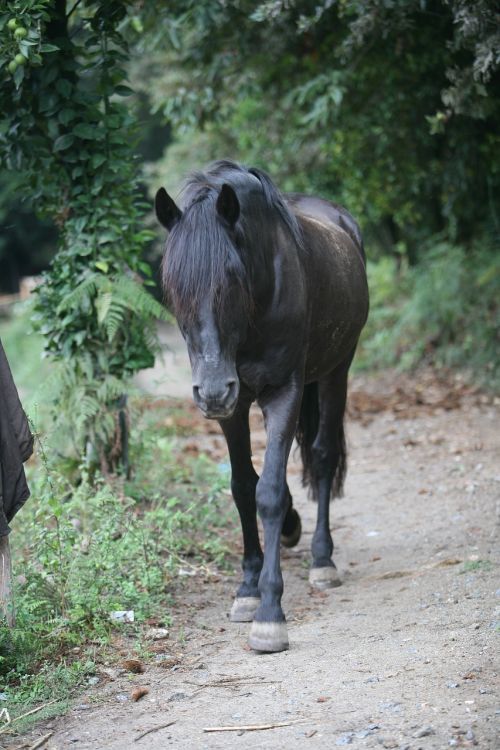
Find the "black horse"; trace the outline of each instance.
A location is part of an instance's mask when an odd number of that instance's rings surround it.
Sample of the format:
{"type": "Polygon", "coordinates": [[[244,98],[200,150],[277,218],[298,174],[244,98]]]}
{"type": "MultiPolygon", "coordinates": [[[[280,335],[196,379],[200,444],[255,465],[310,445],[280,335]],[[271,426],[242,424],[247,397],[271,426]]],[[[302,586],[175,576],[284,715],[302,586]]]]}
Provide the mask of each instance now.
{"type": "Polygon", "coordinates": [[[221,160],[189,178],[184,188],[182,211],[162,187],[155,196],[158,221],[169,231],[162,267],[163,287],[187,344],[192,370],[194,400],[206,418],[218,419],[228,445],[232,471],[232,492],[241,519],[244,546],[243,577],[230,614],[233,621],[253,621],[248,644],[256,650],[268,652],[288,649],[287,628],[281,602],[283,583],[280,566],[280,542],[292,547],[300,538],[300,519],[293,505],[286,479],[287,462],[294,435],[301,448],[305,483],[310,485],[318,506],[317,524],[312,543],[311,585],[321,588],[340,584],[332,558],[333,546],[329,525],[329,497],[341,494],[346,468],[346,452],[343,427],[348,371],[369,306],[362,238],[357,224],[346,210],[322,199],[295,194],[282,195],[264,172],[221,160]],[[264,416],[268,443],[260,478],[251,463],[249,407],[256,400],[264,416]],[[263,523],[265,548],[264,555],[259,541],[256,510],[263,523]]]}

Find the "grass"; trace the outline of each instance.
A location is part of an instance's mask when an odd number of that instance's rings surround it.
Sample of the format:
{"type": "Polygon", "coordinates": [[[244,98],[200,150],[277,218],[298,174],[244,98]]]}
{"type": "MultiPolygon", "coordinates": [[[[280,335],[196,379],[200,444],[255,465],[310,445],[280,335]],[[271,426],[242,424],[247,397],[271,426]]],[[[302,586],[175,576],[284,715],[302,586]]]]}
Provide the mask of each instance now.
{"type": "Polygon", "coordinates": [[[491,561],[485,560],[476,560],[472,561],[464,561],[462,568],[459,572],[461,574],[472,572],[483,571],[487,571],[491,570],[493,566],[491,561]]]}
{"type": "Polygon", "coordinates": [[[34,336],[18,344],[23,328],[22,318],[14,318],[11,326],[2,321],[0,334],[27,411],[37,416],[36,428],[41,434],[27,469],[31,497],[12,523],[12,539],[17,622],[14,630],[0,624],[0,709],[7,708],[11,720],[54,698],[56,702],[13,725],[12,730],[24,731],[38,719],[66,711],[72,697],[86,686],[101,662],[119,659],[115,646],[125,631],[131,654],[145,656],[148,648],[142,636],[145,625],[169,626],[175,623],[175,600],[180,587],[179,568],[226,569],[230,566],[227,528],[238,529],[237,517],[228,493],[229,477],[227,469],[202,454],[194,456],[183,450],[183,439],[175,425],[178,418],[183,433],[189,421],[181,409],[139,394],[131,398],[131,462],[134,469],[130,480],[118,477],[108,482],[89,472],[84,460],[78,465],[58,456],[51,443],[47,412],[38,408],[34,374],[40,371],[41,342],[34,336]],[[117,610],[134,610],[134,623],[125,625],[112,622],[109,614],[117,610]]]}

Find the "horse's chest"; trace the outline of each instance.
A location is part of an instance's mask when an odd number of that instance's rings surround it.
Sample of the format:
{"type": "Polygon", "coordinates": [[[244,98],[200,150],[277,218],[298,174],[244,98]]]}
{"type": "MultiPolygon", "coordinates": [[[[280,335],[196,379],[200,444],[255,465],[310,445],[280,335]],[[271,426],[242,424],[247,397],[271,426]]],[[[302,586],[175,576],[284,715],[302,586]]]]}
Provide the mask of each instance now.
{"type": "Polygon", "coordinates": [[[303,346],[297,343],[302,337],[298,331],[296,336],[275,338],[271,341],[263,341],[256,349],[248,348],[238,356],[237,368],[240,379],[250,390],[257,394],[267,387],[277,387],[283,384],[300,364],[302,358],[303,346]]]}

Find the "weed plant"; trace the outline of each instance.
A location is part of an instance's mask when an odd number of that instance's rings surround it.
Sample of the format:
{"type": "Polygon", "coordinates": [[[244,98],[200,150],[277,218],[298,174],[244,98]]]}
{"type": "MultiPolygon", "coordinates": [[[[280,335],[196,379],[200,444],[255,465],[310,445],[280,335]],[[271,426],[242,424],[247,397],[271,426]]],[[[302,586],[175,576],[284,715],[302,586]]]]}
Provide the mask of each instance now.
{"type": "Polygon", "coordinates": [[[379,260],[368,264],[371,299],[371,308],[368,322],[362,337],[356,365],[360,370],[394,366],[409,370],[422,363],[465,369],[476,382],[497,389],[500,385],[500,259],[483,245],[470,249],[440,241],[426,252],[422,261],[416,266],[410,267],[393,257],[384,256],[379,260]]]}

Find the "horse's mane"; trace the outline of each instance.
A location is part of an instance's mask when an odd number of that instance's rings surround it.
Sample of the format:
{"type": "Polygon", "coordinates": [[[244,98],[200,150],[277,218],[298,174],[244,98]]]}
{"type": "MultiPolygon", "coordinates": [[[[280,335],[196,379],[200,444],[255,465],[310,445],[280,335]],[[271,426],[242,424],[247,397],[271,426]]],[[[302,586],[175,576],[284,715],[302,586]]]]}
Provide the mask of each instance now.
{"type": "Polygon", "coordinates": [[[168,239],[162,266],[163,286],[176,315],[189,320],[196,314],[201,302],[208,297],[215,312],[219,311],[229,285],[235,281],[239,287],[246,310],[250,311],[253,306],[252,293],[252,281],[257,269],[272,275],[272,258],[267,250],[280,223],[296,247],[302,248],[301,231],[297,221],[280,192],[266,173],[254,168],[247,168],[229,160],[215,161],[205,171],[192,173],[184,184],[181,195],[182,218],[173,228],[168,239]],[[223,183],[231,185],[237,194],[241,210],[240,217],[230,235],[217,213],[215,204],[223,183]]]}

